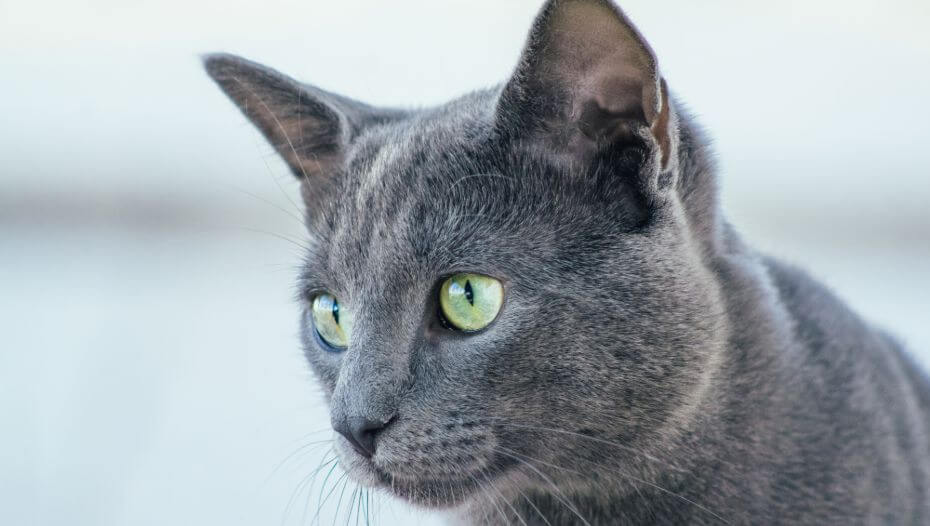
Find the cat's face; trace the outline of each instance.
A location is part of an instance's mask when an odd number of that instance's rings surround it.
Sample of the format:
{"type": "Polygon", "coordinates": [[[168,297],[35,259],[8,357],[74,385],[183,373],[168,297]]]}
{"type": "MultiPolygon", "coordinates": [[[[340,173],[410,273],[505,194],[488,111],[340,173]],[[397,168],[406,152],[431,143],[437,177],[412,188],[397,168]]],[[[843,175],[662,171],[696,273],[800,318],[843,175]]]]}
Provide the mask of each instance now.
{"type": "Polygon", "coordinates": [[[675,190],[677,167],[675,117],[647,46],[621,15],[603,1],[548,3],[531,34],[531,42],[514,79],[500,89],[476,93],[439,108],[414,112],[377,110],[293,81],[240,59],[217,55],[206,62],[211,74],[276,145],[303,182],[310,247],[301,276],[303,341],[307,358],[327,394],[340,463],[353,478],[425,506],[454,506],[491,487],[529,485],[578,473],[607,473],[615,463],[632,462],[661,443],[677,420],[690,418],[689,401],[701,387],[716,332],[713,295],[675,190]],[[447,279],[464,274],[474,276],[457,298],[473,306],[498,293],[472,330],[462,330],[442,300],[451,301],[447,279]],[[592,66],[565,62],[577,54],[595,58],[592,66]],[[608,15],[616,27],[586,27],[608,15]],[[562,43],[557,35],[594,35],[562,43]],[[605,56],[618,63],[599,64],[605,56]]]}
{"type": "Polygon", "coordinates": [[[647,211],[627,187],[610,183],[617,176],[633,176],[642,164],[642,153],[632,148],[618,157],[611,174],[573,174],[525,152],[495,152],[489,145],[462,139],[458,132],[470,123],[439,114],[413,125],[366,137],[351,155],[350,170],[330,190],[322,208],[310,218],[314,250],[308,255],[301,285],[305,293],[303,333],[307,357],[329,394],[334,424],[357,415],[388,425],[374,435],[374,454],[369,458],[355,450],[347,439],[337,435],[337,451],[350,474],[419,502],[450,503],[467,495],[477,482],[526,467],[520,463],[528,458],[575,467],[574,457],[587,454],[594,462],[606,446],[576,433],[634,445],[684,404],[682,387],[694,380],[691,343],[702,331],[702,297],[672,222],[662,211],[647,211]],[[463,272],[494,277],[503,284],[504,301],[495,319],[484,329],[470,334],[447,326],[439,302],[444,279],[463,272]],[[318,335],[310,309],[313,296],[330,293],[354,319],[346,350],[335,350],[318,335]]]}

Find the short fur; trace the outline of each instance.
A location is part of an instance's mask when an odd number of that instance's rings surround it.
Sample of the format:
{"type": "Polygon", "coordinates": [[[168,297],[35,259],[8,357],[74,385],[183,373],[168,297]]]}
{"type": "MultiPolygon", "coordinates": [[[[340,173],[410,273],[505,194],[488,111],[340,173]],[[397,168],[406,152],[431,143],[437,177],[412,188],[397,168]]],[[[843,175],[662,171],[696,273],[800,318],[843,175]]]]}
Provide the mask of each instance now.
{"type": "Polygon", "coordinates": [[[552,0],[543,7],[514,76],[502,86],[470,94],[438,107],[414,111],[378,109],[299,83],[255,63],[224,54],[205,59],[208,72],[274,144],[302,182],[311,244],[299,282],[306,300],[301,318],[306,357],[326,391],[334,424],[358,416],[390,424],[376,436],[376,453],[369,459],[355,452],[341,435],[334,438],[342,464],[354,479],[425,507],[450,509],[459,521],[470,524],[921,524],[930,522],[929,382],[891,337],[871,327],[806,273],[750,249],[720,214],[713,163],[701,130],[669,95],[650,48],[621,12],[605,0],[552,0]],[[506,300],[497,321],[477,334],[465,334],[443,327],[437,316],[437,289],[443,278],[461,270],[491,275],[505,282],[506,300]],[[330,353],[319,344],[307,312],[310,297],[328,290],[356,314],[348,350],[330,353]]]}

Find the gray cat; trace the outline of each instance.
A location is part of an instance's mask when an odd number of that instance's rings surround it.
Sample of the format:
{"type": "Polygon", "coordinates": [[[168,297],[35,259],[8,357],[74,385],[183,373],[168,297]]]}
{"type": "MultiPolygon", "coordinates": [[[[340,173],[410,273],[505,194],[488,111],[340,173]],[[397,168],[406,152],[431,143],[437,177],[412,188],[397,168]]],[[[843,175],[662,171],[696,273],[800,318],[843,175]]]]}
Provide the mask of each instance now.
{"type": "Polygon", "coordinates": [[[623,14],[607,0],[551,0],[538,15],[515,73],[504,85],[470,94],[438,107],[418,110],[378,109],[296,81],[248,60],[221,54],[206,57],[207,72],[278,150],[301,181],[310,246],[299,282],[303,298],[302,332],[307,360],[326,391],[339,461],[352,479],[423,507],[451,510],[453,518],[467,524],[930,524],[930,382],[892,338],[868,325],[821,285],[799,270],[760,254],[745,244],[719,211],[714,164],[702,132],[669,93],[650,47],[623,14]]]}

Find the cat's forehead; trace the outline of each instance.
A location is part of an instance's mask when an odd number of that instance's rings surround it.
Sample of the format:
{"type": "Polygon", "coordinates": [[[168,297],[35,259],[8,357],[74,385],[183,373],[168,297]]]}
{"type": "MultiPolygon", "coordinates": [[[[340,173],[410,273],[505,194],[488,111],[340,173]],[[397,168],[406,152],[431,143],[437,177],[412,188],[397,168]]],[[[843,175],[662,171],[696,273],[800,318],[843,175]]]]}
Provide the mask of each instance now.
{"type": "Polygon", "coordinates": [[[448,272],[468,271],[491,274],[513,272],[522,261],[538,267],[547,258],[558,258],[561,252],[578,250],[577,241],[567,236],[573,231],[601,231],[605,212],[612,217],[607,238],[624,228],[624,203],[578,173],[552,163],[548,157],[527,150],[503,146],[492,130],[493,97],[480,92],[441,107],[412,114],[408,119],[370,128],[355,141],[347,160],[345,173],[326,197],[322,213],[312,222],[311,233],[315,238],[311,265],[345,285],[391,281],[428,282],[448,272]]]}
{"type": "Polygon", "coordinates": [[[391,171],[405,176],[399,182],[409,182],[411,178],[429,177],[433,178],[452,177],[479,168],[480,160],[488,160],[491,144],[493,98],[490,93],[482,92],[469,95],[441,106],[411,112],[406,118],[370,127],[350,146],[347,158],[348,169],[357,176],[361,175],[368,179],[382,180],[385,171],[391,171]]]}
{"type": "Polygon", "coordinates": [[[496,185],[475,185],[471,179],[484,177],[511,178],[490,151],[483,151],[485,124],[473,116],[461,115],[444,109],[420,113],[405,121],[371,129],[354,144],[341,179],[328,194],[323,213],[311,224],[311,234],[315,236],[314,257],[333,273],[343,274],[340,280],[356,280],[359,275],[391,274],[399,276],[437,273],[456,264],[460,266],[478,265],[477,259],[494,245],[492,232],[499,231],[507,220],[500,212],[499,200],[507,193],[499,184],[497,193],[488,191],[496,185]]]}

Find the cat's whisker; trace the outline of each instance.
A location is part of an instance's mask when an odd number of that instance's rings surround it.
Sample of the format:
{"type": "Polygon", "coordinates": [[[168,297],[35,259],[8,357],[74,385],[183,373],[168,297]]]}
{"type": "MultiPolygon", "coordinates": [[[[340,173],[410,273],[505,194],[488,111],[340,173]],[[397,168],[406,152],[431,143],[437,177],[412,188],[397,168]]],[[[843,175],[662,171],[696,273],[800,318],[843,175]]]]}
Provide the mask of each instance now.
{"type": "MultiPolygon", "coordinates": [[[[307,438],[314,435],[326,432],[331,432],[333,428],[329,425],[319,428],[304,434],[299,438],[302,439],[307,438]]],[[[320,386],[314,386],[318,388],[320,386]]]]}
{"type": "Polygon", "coordinates": [[[348,525],[351,519],[353,511],[356,502],[357,496],[360,488],[357,484],[351,493],[350,502],[347,507],[347,513],[345,521],[345,524],[348,525]]]}
{"type": "MultiPolygon", "coordinates": [[[[644,484],[694,506],[712,516],[725,524],[731,524],[727,520],[711,510],[677,493],[659,485],[624,472],[615,466],[611,466],[615,473],[620,476],[641,484],[644,484]]],[[[494,449],[500,453],[511,456],[511,458],[522,457],[528,461],[533,461],[552,468],[559,469],[578,475],[584,476],[585,474],[573,469],[560,466],[550,463],[504,448],[499,447],[494,449]]],[[[577,459],[600,467],[600,464],[594,462],[583,458],[577,459]]]]}
{"type": "MultiPolygon", "coordinates": [[[[309,491],[308,493],[308,498],[304,500],[303,505],[300,521],[299,520],[300,524],[305,524],[308,511],[311,500],[309,497],[309,491]]],[[[317,507],[316,515],[319,515],[323,505],[323,501],[319,501],[317,507]]],[[[337,487],[342,478],[340,478],[335,481],[334,488],[337,487]]],[[[321,490],[325,489],[326,482],[325,480],[321,490]]],[[[315,519],[311,519],[310,524],[313,524],[314,520],[315,519]]]]}
{"type": "Polygon", "coordinates": [[[344,494],[349,482],[349,478],[345,476],[337,503],[336,509],[333,515],[333,519],[332,526],[335,526],[337,520],[341,509],[341,505],[343,501],[344,494]]]}
{"type": "MultiPolygon", "coordinates": [[[[683,472],[682,468],[670,462],[617,441],[576,432],[557,428],[512,423],[503,418],[489,417],[484,417],[497,425],[518,428],[522,429],[564,434],[570,436],[586,439],[595,443],[603,445],[608,445],[627,452],[641,459],[647,460],[658,463],[667,469],[679,472],[683,472]]],[[[639,420],[647,420],[647,416],[639,416],[639,420]]],[[[724,459],[718,459],[718,462],[725,463],[729,463],[724,459]]],[[[657,424],[662,423],[658,420],[650,420],[657,424]]],[[[598,415],[595,413],[592,415],[596,418],[598,415]]]]}
{"type": "MultiPolygon", "coordinates": [[[[361,512],[365,513],[365,509],[366,503],[365,499],[368,492],[368,489],[363,489],[362,496],[360,499],[359,507],[361,512]]],[[[364,523],[362,522],[360,517],[357,517],[357,521],[359,525],[366,524],[367,526],[367,522],[364,523]]],[[[367,521],[367,516],[365,520],[367,521]]]]}
{"type": "Polygon", "coordinates": [[[487,482],[487,487],[496,493],[501,499],[511,510],[515,514],[517,518],[523,526],[528,526],[526,522],[520,514],[508,499],[494,486],[493,482],[490,477],[486,470],[482,470],[482,471],[487,482]]]}
{"type": "Polygon", "coordinates": [[[558,487],[553,480],[527,461],[503,451],[498,448],[494,448],[494,451],[509,457],[525,465],[542,478],[545,482],[549,484],[554,491],[553,496],[569,509],[572,512],[587,526],[591,526],[589,522],[585,519],[574,505],[570,501],[558,487]]]}
{"type": "Polygon", "coordinates": [[[300,481],[292,492],[286,504],[282,517],[282,525],[286,521],[291,509],[299,495],[309,484],[308,497],[318,473],[333,463],[338,463],[338,459],[335,455],[327,460],[328,453],[322,457],[317,468],[304,477],[300,481]]]}
{"type": "Polygon", "coordinates": [[[549,521],[545,515],[533,502],[519,487],[513,488],[520,494],[527,503],[539,516],[548,526],[553,526],[549,521]]]}
{"type": "MultiPolygon", "coordinates": [[[[314,441],[299,446],[276,465],[263,481],[262,485],[266,484],[282,469],[285,464],[295,458],[311,452],[327,443],[332,443],[331,438],[326,440],[314,441]]],[[[330,449],[324,456],[333,451],[330,449]]]]}
{"type": "Polygon", "coordinates": [[[361,504],[362,496],[364,489],[359,486],[359,497],[357,502],[355,506],[356,508],[355,512],[356,516],[356,520],[355,522],[356,526],[358,526],[360,518],[361,510],[361,504]]]}
{"type": "Polygon", "coordinates": [[[371,522],[370,511],[368,508],[369,499],[371,495],[371,491],[365,489],[365,526],[371,526],[371,522]]]}
{"type": "Polygon", "coordinates": [[[450,219],[455,220],[457,220],[465,218],[474,218],[487,217],[487,214],[476,213],[474,214],[460,214],[452,216],[450,216],[450,219]]]}
{"type": "Polygon", "coordinates": [[[662,464],[667,467],[675,468],[667,462],[654,456],[637,450],[629,446],[617,442],[576,432],[556,428],[518,424],[512,423],[501,418],[489,417],[484,417],[495,425],[521,429],[540,431],[547,433],[559,433],[575,437],[587,439],[600,444],[607,445],[626,451],[645,459],[662,464]]]}
{"type": "Polygon", "coordinates": [[[317,510],[315,516],[311,520],[311,524],[318,521],[321,512],[325,503],[335,490],[341,480],[346,476],[345,472],[335,483],[332,489],[327,493],[325,499],[323,496],[328,482],[331,476],[338,465],[336,462],[329,471],[323,481],[318,498],[317,510]]]}
{"type": "Polygon", "coordinates": [[[452,483],[447,482],[446,484],[445,482],[445,487],[444,492],[448,495],[448,499],[454,502],[455,502],[456,497],[454,493],[454,489],[452,483]]]}
{"type": "Polygon", "coordinates": [[[304,218],[291,211],[286,209],[274,202],[259,195],[230,183],[220,183],[231,189],[251,197],[271,207],[280,211],[289,217],[295,219],[302,228],[304,225],[304,218]]]}
{"type": "MultiPolygon", "coordinates": [[[[485,491],[481,491],[477,494],[484,497],[487,503],[491,505],[501,516],[506,524],[509,522],[506,515],[498,505],[496,500],[493,495],[485,491]]],[[[477,479],[474,475],[470,474],[468,476],[475,484],[477,489],[483,490],[484,486],[481,481],[477,479]]],[[[490,518],[485,515],[486,522],[490,522],[490,518]]]]}
{"type": "Polygon", "coordinates": [[[449,187],[448,191],[451,192],[462,182],[469,179],[486,177],[489,178],[497,178],[504,179],[508,180],[512,182],[516,182],[516,179],[514,177],[501,174],[487,173],[481,173],[477,174],[472,174],[463,176],[459,178],[449,187]]]}
{"type": "Polygon", "coordinates": [[[364,487],[358,486],[358,495],[356,500],[354,504],[355,522],[356,526],[360,523],[363,511],[363,507],[364,497],[366,491],[364,487]]]}
{"type": "MultiPolygon", "coordinates": [[[[316,503],[317,506],[316,511],[308,524],[313,524],[315,522],[319,525],[319,518],[326,500],[335,490],[341,481],[347,477],[345,473],[336,479],[335,480],[332,488],[327,495],[326,499],[320,499],[318,495],[316,503]]],[[[313,485],[307,493],[307,498],[304,502],[303,513],[302,511],[300,523],[305,525],[310,502],[311,502],[310,496],[313,492],[313,485]]],[[[322,495],[326,489],[328,480],[324,479],[320,489],[320,495],[322,495]]],[[[332,474],[332,470],[339,465],[335,465],[327,475],[327,479],[332,474]]]]}

